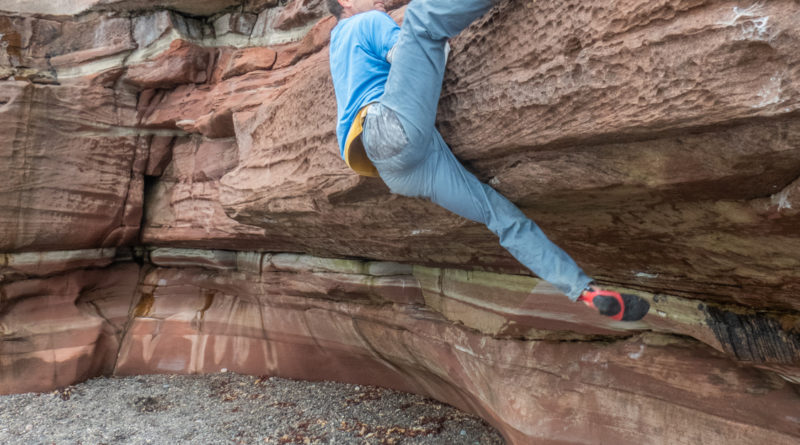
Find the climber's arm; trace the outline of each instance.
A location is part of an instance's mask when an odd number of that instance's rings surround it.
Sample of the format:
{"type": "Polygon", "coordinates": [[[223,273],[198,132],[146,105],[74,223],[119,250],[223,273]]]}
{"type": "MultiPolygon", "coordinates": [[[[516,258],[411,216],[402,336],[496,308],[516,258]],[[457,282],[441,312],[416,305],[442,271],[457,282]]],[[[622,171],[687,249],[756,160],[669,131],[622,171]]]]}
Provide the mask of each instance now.
{"type": "MultiPolygon", "coordinates": [[[[388,52],[386,58],[387,62],[392,63],[393,63],[393,59],[395,50],[396,49],[396,45],[394,45],[388,52]]],[[[449,55],[451,48],[448,41],[447,43],[446,41],[444,50],[445,58],[446,61],[449,56],[449,55]]]]}
{"type": "Polygon", "coordinates": [[[365,34],[367,37],[366,47],[376,58],[389,61],[388,55],[395,45],[398,39],[400,32],[400,27],[386,13],[375,13],[370,16],[369,21],[365,21],[365,34]]]}

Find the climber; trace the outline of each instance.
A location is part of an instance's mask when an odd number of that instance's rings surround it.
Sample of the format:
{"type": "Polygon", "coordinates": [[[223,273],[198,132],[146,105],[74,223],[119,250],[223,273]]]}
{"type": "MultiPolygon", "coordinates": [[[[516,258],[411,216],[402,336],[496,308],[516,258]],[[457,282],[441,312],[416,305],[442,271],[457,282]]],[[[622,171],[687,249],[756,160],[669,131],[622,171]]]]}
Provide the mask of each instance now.
{"type": "Polygon", "coordinates": [[[353,170],[364,176],[379,176],[395,194],[425,198],[461,216],[484,224],[499,237],[501,245],[538,276],[554,285],[572,301],[581,301],[616,320],[631,321],[641,319],[649,309],[649,303],[636,296],[600,289],[563,250],[550,241],[533,221],[528,218],[511,202],[467,171],[455,157],[434,126],[446,61],[447,41],[487,11],[496,0],[412,0],[408,7],[401,28],[386,14],[384,0],[327,0],[329,10],[339,21],[331,33],[330,65],[338,108],[337,136],[342,157],[353,170]]]}

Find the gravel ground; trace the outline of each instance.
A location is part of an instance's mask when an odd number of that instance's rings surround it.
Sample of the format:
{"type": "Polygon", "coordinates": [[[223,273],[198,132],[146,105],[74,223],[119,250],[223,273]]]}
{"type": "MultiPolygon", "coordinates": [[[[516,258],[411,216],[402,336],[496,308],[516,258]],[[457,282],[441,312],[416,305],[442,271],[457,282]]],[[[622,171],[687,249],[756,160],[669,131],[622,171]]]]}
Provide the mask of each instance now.
{"type": "Polygon", "coordinates": [[[0,396],[0,444],[10,444],[279,444],[504,444],[499,433],[480,419],[424,397],[372,387],[326,382],[307,382],[224,373],[202,376],[181,376],[161,375],[95,379],[50,393],[0,396]]]}

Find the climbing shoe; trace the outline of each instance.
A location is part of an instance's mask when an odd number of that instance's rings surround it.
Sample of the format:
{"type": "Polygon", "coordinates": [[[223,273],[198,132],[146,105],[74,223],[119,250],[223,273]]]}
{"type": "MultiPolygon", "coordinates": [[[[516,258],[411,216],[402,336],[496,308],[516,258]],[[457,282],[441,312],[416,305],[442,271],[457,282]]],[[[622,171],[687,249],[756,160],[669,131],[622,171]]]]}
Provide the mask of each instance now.
{"type": "Polygon", "coordinates": [[[615,320],[622,321],[636,321],[641,319],[648,313],[650,306],[649,302],[635,295],[629,294],[622,294],[618,292],[606,290],[601,290],[591,286],[586,288],[578,299],[593,308],[597,309],[600,314],[610,317],[615,320]]]}

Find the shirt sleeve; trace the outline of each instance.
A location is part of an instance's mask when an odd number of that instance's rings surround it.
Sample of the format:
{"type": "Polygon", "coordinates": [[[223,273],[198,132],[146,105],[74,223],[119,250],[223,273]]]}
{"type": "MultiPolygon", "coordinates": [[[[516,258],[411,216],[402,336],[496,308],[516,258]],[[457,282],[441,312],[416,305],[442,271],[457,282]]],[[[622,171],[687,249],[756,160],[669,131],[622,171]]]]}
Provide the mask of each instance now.
{"type": "Polygon", "coordinates": [[[380,12],[375,12],[368,22],[367,31],[368,29],[367,42],[368,46],[373,55],[381,60],[385,60],[389,50],[393,47],[397,40],[400,32],[400,28],[388,14],[380,12]]]}

